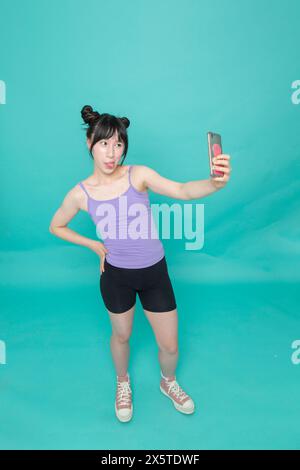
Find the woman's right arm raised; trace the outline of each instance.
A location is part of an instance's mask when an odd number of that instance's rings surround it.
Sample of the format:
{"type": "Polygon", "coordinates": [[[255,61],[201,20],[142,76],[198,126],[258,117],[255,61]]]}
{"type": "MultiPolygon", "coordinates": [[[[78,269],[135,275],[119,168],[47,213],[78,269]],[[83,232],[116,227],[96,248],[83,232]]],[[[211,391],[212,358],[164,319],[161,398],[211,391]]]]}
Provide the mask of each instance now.
{"type": "Polygon", "coordinates": [[[69,242],[85,246],[98,254],[101,259],[101,271],[104,270],[104,260],[107,250],[101,242],[81,235],[68,227],[67,224],[72,220],[82,207],[82,191],[76,186],[70,190],[65,197],[61,205],[55,213],[51,221],[49,228],[49,232],[69,242]]]}

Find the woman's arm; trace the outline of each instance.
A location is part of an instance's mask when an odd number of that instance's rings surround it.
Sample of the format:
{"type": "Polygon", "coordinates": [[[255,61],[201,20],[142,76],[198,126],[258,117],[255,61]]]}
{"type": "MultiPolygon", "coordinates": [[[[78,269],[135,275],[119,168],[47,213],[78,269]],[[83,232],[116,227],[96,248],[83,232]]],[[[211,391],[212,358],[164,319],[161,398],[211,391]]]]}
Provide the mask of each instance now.
{"type": "Polygon", "coordinates": [[[162,176],[154,170],[146,166],[142,165],[140,167],[144,186],[159,194],[179,199],[188,200],[201,198],[215,192],[225,186],[229,179],[231,169],[229,163],[230,155],[221,154],[213,159],[213,163],[215,163],[214,168],[223,172],[224,172],[224,176],[211,178],[202,180],[197,180],[184,183],[173,181],[162,176]]]}
{"type": "Polygon", "coordinates": [[[67,225],[75,216],[81,208],[82,198],[81,200],[82,194],[78,187],[74,187],[66,195],[61,205],[54,214],[49,227],[49,231],[53,234],[69,242],[84,246],[91,249],[101,257],[101,270],[104,270],[104,256],[108,251],[101,242],[81,235],[67,226],[67,225]]]}
{"type": "Polygon", "coordinates": [[[78,198],[78,191],[74,188],[67,193],[61,205],[57,210],[54,215],[52,219],[49,227],[49,231],[53,234],[63,239],[72,243],[79,244],[85,246],[89,248],[92,240],[86,237],[80,235],[76,232],[67,227],[67,225],[75,216],[79,212],[80,208],[80,201],[78,198]]]}

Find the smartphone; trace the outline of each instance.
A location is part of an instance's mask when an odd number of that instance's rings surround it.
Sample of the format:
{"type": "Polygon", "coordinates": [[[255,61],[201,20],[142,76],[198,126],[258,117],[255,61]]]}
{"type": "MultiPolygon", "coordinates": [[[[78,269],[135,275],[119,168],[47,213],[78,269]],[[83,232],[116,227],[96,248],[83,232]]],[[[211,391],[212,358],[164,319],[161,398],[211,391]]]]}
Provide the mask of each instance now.
{"type": "Polygon", "coordinates": [[[211,167],[213,167],[213,163],[212,158],[222,153],[222,149],[221,136],[220,134],[214,133],[209,131],[208,133],[207,131],[208,145],[209,162],[210,166],[210,174],[212,177],[215,176],[222,176],[225,174],[219,170],[215,170],[211,167]]]}

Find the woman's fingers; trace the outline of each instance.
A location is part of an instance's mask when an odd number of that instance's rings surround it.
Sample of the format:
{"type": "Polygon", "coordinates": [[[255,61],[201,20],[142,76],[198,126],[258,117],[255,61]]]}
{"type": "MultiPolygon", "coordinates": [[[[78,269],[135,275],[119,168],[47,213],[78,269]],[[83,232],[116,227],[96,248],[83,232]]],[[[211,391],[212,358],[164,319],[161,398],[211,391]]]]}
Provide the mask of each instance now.
{"type": "Polygon", "coordinates": [[[106,253],[102,255],[100,255],[100,269],[101,273],[105,271],[104,266],[105,258],[105,254],[109,251],[107,250],[106,249],[106,253]]]}
{"type": "Polygon", "coordinates": [[[104,272],[104,263],[101,258],[100,267],[100,271],[101,273],[104,272]]]}
{"type": "Polygon", "coordinates": [[[213,169],[219,171],[224,174],[221,175],[223,176],[216,176],[214,174],[212,178],[214,182],[220,182],[220,184],[216,187],[223,187],[229,181],[231,172],[230,157],[230,155],[224,154],[220,154],[212,159],[213,167],[213,169]]]}
{"type": "Polygon", "coordinates": [[[230,170],[229,169],[229,168],[217,165],[215,165],[214,164],[213,169],[219,170],[223,172],[228,174],[230,170]]]}
{"type": "Polygon", "coordinates": [[[225,180],[225,182],[229,180],[229,177],[225,175],[223,176],[213,177],[213,180],[216,181],[220,181],[224,182],[225,180]]]}
{"type": "Polygon", "coordinates": [[[220,154],[216,156],[215,155],[214,159],[225,159],[230,160],[230,155],[226,154],[220,154]]]}
{"type": "Polygon", "coordinates": [[[229,164],[229,160],[225,159],[221,159],[215,158],[217,159],[213,160],[213,163],[216,164],[227,166],[231,165],[229,164]]]}
{"type": "Polygon", "coordinates": [[[230,163],[230,156],[225,154],[220,154],[212,158],[213,163],[222,162],[223,162],[227,165],[231,164],[230,163]]]}

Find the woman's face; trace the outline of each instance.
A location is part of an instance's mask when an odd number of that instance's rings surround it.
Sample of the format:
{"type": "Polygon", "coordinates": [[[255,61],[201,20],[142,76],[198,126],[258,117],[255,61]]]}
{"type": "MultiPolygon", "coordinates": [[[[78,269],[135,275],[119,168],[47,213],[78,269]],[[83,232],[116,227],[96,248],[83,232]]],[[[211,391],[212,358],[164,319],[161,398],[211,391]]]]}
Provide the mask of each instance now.
{"type": "MultiPolygon", "coordinates": [[[[124,151],[124,143],[118,139],[117,132],[116,130],[112,137],[108,139],[103,139],[97,142],[94,146],[92,150],[93,157],[96,164],[103,172],[108,173],[112,173],[115,169],[120,161],[122,155],[124,151]]],[[[91,140],[87,139],[88,148],[90,148],[90,141],[91,140]]]]}

